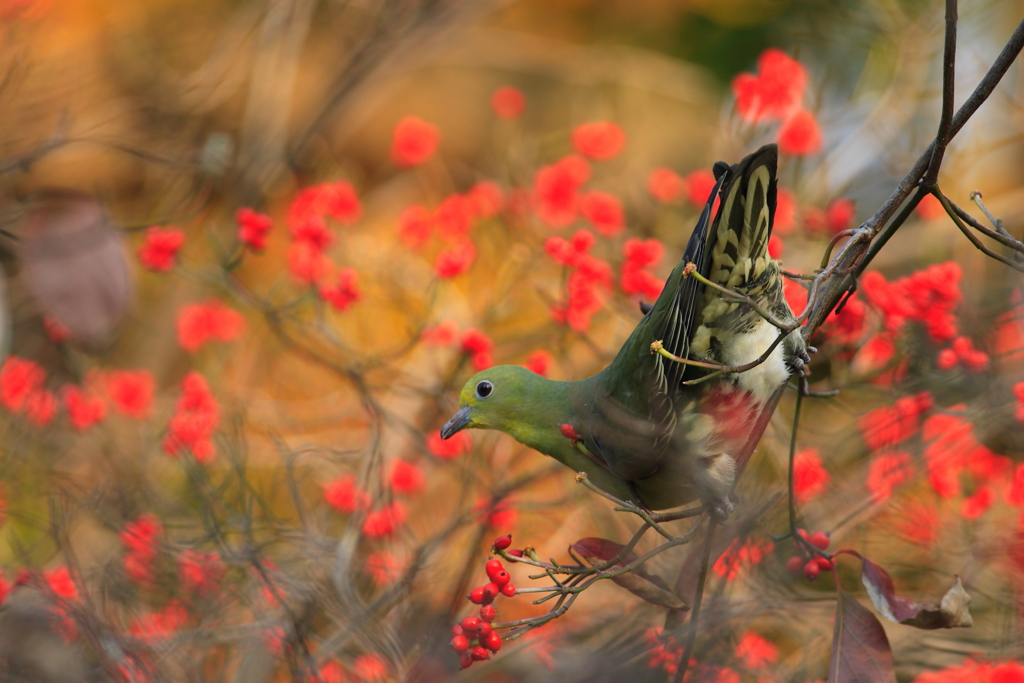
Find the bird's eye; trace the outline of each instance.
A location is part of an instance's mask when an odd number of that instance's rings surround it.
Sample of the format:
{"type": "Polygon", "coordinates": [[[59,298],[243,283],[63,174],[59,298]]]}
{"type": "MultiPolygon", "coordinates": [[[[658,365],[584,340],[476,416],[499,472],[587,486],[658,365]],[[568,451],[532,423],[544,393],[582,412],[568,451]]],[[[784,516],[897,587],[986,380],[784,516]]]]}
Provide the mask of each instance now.
{"type": "Polygon", "coordinates": [[[485,380],[477,383],[475,390],[477,398],[486,399],[492,392],[494,387],[491,382],[485,380]]]}

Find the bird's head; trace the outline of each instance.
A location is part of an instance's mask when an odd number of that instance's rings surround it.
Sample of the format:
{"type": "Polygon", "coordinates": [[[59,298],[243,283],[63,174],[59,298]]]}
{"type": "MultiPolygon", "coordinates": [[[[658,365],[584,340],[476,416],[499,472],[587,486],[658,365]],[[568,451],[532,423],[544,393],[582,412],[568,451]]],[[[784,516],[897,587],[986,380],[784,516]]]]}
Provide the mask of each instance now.
{"type": "Polygon", "coordinates": [[[531,404],[532,388],[539,382],[544,382],[544,378],[521,366],[506,365],[489,368],[478,373],[468,380],[460,394],[459,409],[441,429],[441,438],[446,439],[466,428],[496,429],[508,432],[510,423],[523,414],[525,407],[531,404]]]}

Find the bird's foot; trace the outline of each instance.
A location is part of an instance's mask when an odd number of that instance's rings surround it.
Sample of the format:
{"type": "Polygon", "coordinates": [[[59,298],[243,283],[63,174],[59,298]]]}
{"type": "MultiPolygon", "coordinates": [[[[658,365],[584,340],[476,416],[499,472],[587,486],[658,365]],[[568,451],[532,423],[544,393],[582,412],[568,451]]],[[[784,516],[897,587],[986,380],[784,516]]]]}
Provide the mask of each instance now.
{"type": "Polygon", "coordinates": [[[807,350],[816,351],[813,346],[805,350],[801,350],[798,354],[791,357],[787,360],[787,366],[789,367],[791,374],[799,376],[806,376],[810,374],[809,364],[812,360],[807,350]]]}
{"type": "Polygon", "coordinates": [[[706,500],[701,507],[714,519],[717,524],[724,524],[729,520],[729,516],[735,508],[728,496],[724,496],[711,501],[706,500]]]}
{"type": "Polygon", "coordinates": [[[734,505],[728,497],[724,497],[705,505],[708,511],[718,524],[725,524],[731,514],[734,510],[734,505]]]}

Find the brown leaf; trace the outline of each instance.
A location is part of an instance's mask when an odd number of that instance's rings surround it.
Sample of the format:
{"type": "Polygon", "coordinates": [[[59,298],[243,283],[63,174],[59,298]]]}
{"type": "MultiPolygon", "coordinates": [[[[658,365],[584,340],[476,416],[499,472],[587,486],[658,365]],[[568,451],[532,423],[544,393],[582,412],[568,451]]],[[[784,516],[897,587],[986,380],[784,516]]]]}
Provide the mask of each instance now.
{"type": "Polygon", "coordinates": [[[24,259],[28,282],[44,314],[60,321],[69,331],[71,338],[82,343],[95,344],[109,340],[118,324],[127,312],[131,298],[131,284],[121,236],[110,224],[101,206],[90,196],[70,191],[51,191],[32,200],[24,220],[24,259]]]}
{"type": "Polygon", "coordinates": [[[876,617],[845,592],[840,591],[835,620],[828,683],[895,683],[892,652],[884,629],[876,617]]]}
{"type": "MultiPolygon", "coordinates": [[[[650,603],[672,609],[679,609],[685,606],[684,602],[670,591],[666,583],[660,577],[650,574],[642,565],[628,572],[613,578],[614,582],[650,603]]],[[[571,546],[572,550],[585,559],[593,566],[614,559],[622,550],[624,546],[606,539],[589,537],[578,541],[571,546]]],[[[615,566],[627,566],[639,558],[633,553],[629,551],[615,566]]]]}
{"type": "Polygon", "coordinates": [[[861,556],[862,564],[861,579],[874,606],[881,615],[892,621],[922,629],[931,630],[943,628],[970,627],[973,622],[968,609],[970,597],[965,591],[959,578],[944,596],[938,606],[919,604],[905,597],[896,594],[892,578],[883,568],[861,556]]]}

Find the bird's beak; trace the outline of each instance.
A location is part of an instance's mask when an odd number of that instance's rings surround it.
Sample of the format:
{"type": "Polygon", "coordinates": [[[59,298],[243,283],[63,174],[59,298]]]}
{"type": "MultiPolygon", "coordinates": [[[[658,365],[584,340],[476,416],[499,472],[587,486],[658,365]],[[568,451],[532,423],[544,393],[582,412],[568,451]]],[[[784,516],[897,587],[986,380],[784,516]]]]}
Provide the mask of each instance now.
{"type": "Polygon", "coordinates": [[[470,407],[466,406],[459,409],[441,429],[439,434],[444,441],[466,427],[470,421],[470,407]]]}

